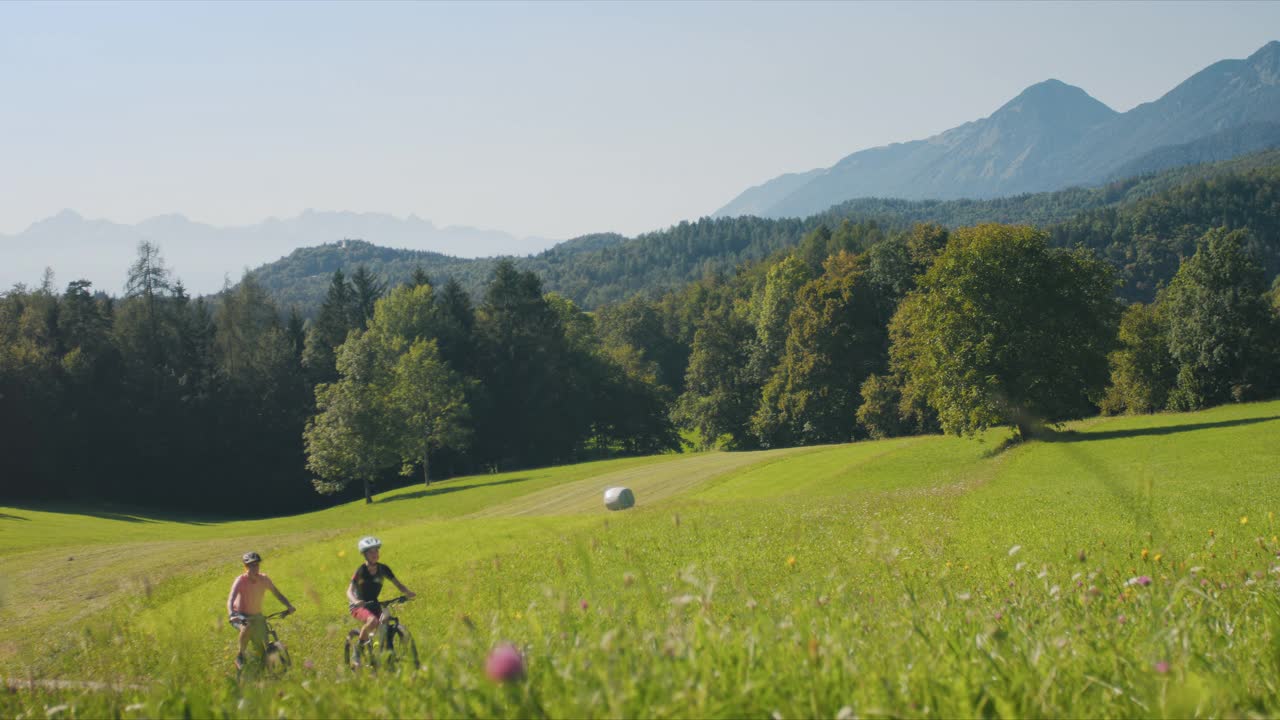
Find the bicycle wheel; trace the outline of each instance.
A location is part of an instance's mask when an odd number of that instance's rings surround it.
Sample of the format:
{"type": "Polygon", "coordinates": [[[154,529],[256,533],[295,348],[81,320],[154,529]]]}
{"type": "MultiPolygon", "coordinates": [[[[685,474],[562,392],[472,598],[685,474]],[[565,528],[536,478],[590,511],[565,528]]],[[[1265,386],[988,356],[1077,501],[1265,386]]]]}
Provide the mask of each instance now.
{"type": "Polygon", "coordinates": [[[359,644],[359,631],[355,630],[350,630],[345,639],[343,654],[343,660],[345,665],[353,669],[360,667],[361,663],[359,644]]]}
{"type": "Polygon", "coordinates": [[[263,662],[264,672],[267,676],[277,678],[283,676],[291,666],[291,659],[286,646],[281,642],[277,641],[268,644],[265,649],[263,662]]]}
{"type": "Polygon", "coordinates": [[[352,631],[348,637],[344,652],[344,658],[349,666],[354,670],[365,668],[376,669],[380,661],[377,642],[372,639],[363,643],[358,640],[358,631],[352,631]]]}
{"type": "Polygon", "coordinates": [[[385,653],[389,667],[406,666],[415,670],[419,668],[419,660],[416,645],[410,633],[403,626],[397,626],[393,631],[388,633],[385,653]]]}

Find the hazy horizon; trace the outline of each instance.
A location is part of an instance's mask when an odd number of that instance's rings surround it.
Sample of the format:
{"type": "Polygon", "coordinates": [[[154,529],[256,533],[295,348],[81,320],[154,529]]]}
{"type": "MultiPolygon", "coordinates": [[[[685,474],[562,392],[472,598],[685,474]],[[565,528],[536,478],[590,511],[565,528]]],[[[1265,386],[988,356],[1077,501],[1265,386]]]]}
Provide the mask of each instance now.
{"type": "Polygon", "coordinates": [[[925,137],[988,114],[1029,85],[1052,77],[1077,86],[1120,112],[1157,98],[1213,61],[1250,55],[1280,26],[1280,3],[1083,4],[451,4],[251,4],[15,3],[0,4],[0,70],[10,111],[0,114],[0,155],[9,161],[0,181],[0,234],[13,235],[64,209],[126,225],[169,213],[219,227],[251,225],[270,217],[291,218],[305,210],[371,212],[561,240],[597,231],[636,234],[709,214],[746,188],[781,174],[827,166],[854,150],[925,137]]]}

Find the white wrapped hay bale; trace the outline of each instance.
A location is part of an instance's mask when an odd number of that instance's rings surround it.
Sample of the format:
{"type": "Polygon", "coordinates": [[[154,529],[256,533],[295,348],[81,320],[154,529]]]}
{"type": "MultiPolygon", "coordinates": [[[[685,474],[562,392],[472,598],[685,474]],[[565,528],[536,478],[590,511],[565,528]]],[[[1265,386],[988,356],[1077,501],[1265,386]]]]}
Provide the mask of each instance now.
{"type": "Polygon", "coordinates": [[[607,509],[612,510],[621,510],[633,507],[635,503],[635,498],[631,489],[624,487],[615,487],[607,489],[604,493],[604,503],[607,509]]]}

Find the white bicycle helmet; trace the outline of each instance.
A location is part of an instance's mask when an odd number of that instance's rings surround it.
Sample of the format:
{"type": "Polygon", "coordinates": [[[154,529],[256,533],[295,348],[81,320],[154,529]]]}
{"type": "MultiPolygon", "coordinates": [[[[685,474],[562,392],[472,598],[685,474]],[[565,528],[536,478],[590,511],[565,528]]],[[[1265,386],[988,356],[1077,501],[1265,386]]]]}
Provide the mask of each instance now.
{"type": "Polygon", "coordinates": [[[367,536],[358,541],[358,549],[361,554],[373,549],[379,549],[382,543],[377,537],[371,536],[367,536]]]}

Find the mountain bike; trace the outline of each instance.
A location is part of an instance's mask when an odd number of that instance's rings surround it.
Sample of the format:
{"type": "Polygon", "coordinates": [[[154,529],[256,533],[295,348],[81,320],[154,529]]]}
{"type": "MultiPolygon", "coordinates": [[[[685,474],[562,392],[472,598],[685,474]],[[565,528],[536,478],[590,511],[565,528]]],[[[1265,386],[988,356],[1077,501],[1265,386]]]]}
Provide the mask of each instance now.
{"type": "Polygon", "coordinates": [[[419,658],[415,643],[411,634],[390,611],[390,606],[410,601],[408,597],[401,596],[390,600],[380,602],[382,609],[381,622],[377,630],[376,635],[363,644],[359,642],[359,629],[352,629],[347,635],[344,647],[344,663],[355,670],[364,667],[394,669],[402,664],[414,669],[419,669],[419,658]]]}
{"type": "Polygon", "coordinates": [[[237,657],[237,682],[256,677],[279,678],[285,674],[291,665],[291,658],[287,648],[271,625],[269,621],[287,616],[290,612],[286,610],[263,617],[264,631],[260,638],[251,638],[246,650],[246,655],[242,663],[237,657]]]}

